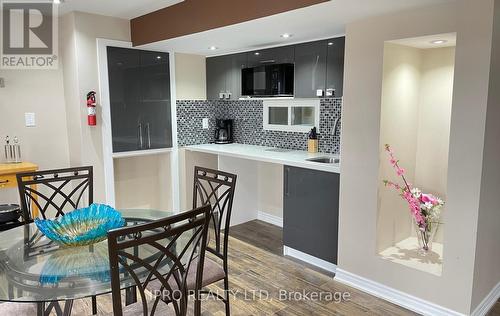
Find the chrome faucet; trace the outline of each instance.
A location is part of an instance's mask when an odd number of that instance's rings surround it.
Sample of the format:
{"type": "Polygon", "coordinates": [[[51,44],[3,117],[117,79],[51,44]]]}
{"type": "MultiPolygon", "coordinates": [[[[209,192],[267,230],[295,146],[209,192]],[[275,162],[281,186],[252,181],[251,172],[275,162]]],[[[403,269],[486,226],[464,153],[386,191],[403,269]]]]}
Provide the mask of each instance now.
{"type": "Polygon", "coordinates": [[[341,115],[339,115],[335,120],[333,129],[332,131],[332,135],[335,136],[336,134],[337,129],[339,124],[341,121],[341,115]]]}

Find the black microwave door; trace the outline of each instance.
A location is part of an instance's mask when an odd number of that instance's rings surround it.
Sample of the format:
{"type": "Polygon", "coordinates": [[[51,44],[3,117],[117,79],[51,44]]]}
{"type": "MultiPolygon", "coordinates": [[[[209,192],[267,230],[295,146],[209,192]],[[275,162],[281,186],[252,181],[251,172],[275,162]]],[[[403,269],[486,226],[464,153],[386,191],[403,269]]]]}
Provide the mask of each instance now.
{"type": "Polygon", "coordinates": [[[294,94],[294,65],[292,64],[285,64],[282,72],[283,74],[283,78],[281,86],[282,88],[280,92],[280,94],[289,96],[293,96],[294,94]]]}
{"type": "Polygon", "coordinates": [[[254,92],[253,85],[253,68],[245,68],[243,69],[242,70],[241,82],[242,88],[242,95],[245,96],[253,96],[253,90],[254,92]]]}
{"type": "Polygon", "coordinates": [[[294,82],[294,64],[279,64],[277,65],[268,65],[251,68],[242,69],[242,95],[247,96],[293,96],[294,82]]]}
{"type": "Polygon", "coordinates": [[[268,79],[267,85],[270,90],[268,95],[278,95],[281,87],[280,78],[281,77],[278,65],[274,65],[272,66],[268,66],[267,77],[267,81],[268,79]]]}
{"type": "Polygon", "coordinates": [[[246,68],[242,70],[242,94],[246,96],[264,96],[269,95],[269,73],[265,66],[250,68],[246,68]]]}
{"type": "Polygon", "coordinates": [[[294,71],[293,64],[282,64],[270,66],[269,73],[270,77],[270,81],[268,86],[271,89],[270,94],[274,96],[293,96],[294,80],[294,71]]]}

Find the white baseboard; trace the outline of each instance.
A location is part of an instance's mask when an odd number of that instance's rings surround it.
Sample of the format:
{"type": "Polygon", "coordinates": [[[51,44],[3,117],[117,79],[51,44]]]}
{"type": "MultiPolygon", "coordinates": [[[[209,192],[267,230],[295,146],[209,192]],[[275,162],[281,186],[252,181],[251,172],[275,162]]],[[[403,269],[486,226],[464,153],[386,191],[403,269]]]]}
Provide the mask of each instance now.
{"type": "Polygon", "coordinates": [[[335,280],[347,285],[388,301],[395,304],[403,307],[415,312],[423,315],[440,316],[463,316],[465,315],[428,301],[419,298],[384,285],[370,280],[338,268],[335,276],[335,280]]]}
{"type": "Polygon", "coordinates": [[[335,273],[337,268],[338,267],[334,264],[318,258],[305,253],[295,249],[285,246],[283,248],[283,252],[285,256],[290,256],[310,264],[318,267],[329,272],[335,273]]]}
{"type": "Polygon", "coordinates": [[[471,315],[474,316],[482,316],[486,315],[493,306],[500,298],[500,282],[499,282],[474,310],[471,315]]]}
{"type": "Polygon", "coordinates": [[[283,227],[283,218],[260,211],[258,211],[258,220],[260,220],[277,226],[282,227],[283,227]]]}

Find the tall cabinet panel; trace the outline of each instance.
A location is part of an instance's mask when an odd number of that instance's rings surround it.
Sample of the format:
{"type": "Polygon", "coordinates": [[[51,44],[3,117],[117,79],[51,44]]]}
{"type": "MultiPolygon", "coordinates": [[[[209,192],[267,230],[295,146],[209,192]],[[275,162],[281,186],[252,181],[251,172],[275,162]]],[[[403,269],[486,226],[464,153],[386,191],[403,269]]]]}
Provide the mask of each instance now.
{"type": "Polygon", "coordinates": [[[108,68],[110,95],[111,117],[113,152],[120,152],[164,148],[172,147],[171,107],[170,92],[169,57],[168,53],[163,53],[113,47],[108,47],[108,68]]]}
{"type": "Polygon", "coordinates": [[[327,48],[327,44],[324,40],[315,42],[300,44],[295,47],[295,97],[302,98],[311,98],[319,96],[324,96],[326,80],[327,48]],[[317,95],[317,90],[321,90],[321,95],[317,95]]]}
{"type": "Polygon", "coordinates": [[[326,85],[327,93],[332,93],[334,94],[329,96],[341,97],[343,94],[343,86],[344,64],[345,42],[345,37],[340,37],[328,41],[327,73],[327,81],[326,85]]]}
{"type": "Polygon", "coordinates": [[[143,126],[144,134],[144,148],[149,149],[167,148],[172,146],[172,142],[171,131],[172,131],[170,110],[171,108],[170,91],[169,62],[167,53],[147,52],[141,52],[141,59],[142,81],[141,79],[142,97],[143,126]]]}

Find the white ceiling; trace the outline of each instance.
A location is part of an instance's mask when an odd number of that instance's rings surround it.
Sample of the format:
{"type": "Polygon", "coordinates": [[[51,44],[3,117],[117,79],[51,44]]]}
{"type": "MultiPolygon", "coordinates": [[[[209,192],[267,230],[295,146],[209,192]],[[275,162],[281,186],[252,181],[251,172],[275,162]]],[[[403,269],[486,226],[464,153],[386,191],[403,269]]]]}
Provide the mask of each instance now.
{"type": "Polygon", "coordinates": [[[427,49],[445,47],[452,47],[456,46],[456,33],[448,33],[444,34],[440,34],[420,37],[403,39],[395,40],[390,42],[396,44],[418,48],[423,49],[427,49]],[[431,42],[437,40],[444,40],[445,43],[437,44],[431,42]]]}
{"type": "Polygon", "coordinates": [[[126,19],[131,19],[184,1],[185,0],[62,0],[59,6],[59,13],[64,14],[73,11],[80,11],[90,13],[123,18],[126,19]]]}
{"type": "Polygon", "coordinates": [[[350,22],[371,16],[375,16],[414,8],[451,2],[455,0],[333,0],[328,2],[308,7],[225,27],[141,46],[145,49],[171,51],[211,56],[289,44],[327,38],[345,34],[345,25],[350,22]],[[284,33],[294,34],[291,38],[284,39],[279,36],[284,33]],[[210,45],[219,48],[214,51],[209,50],[210,45]]]}

